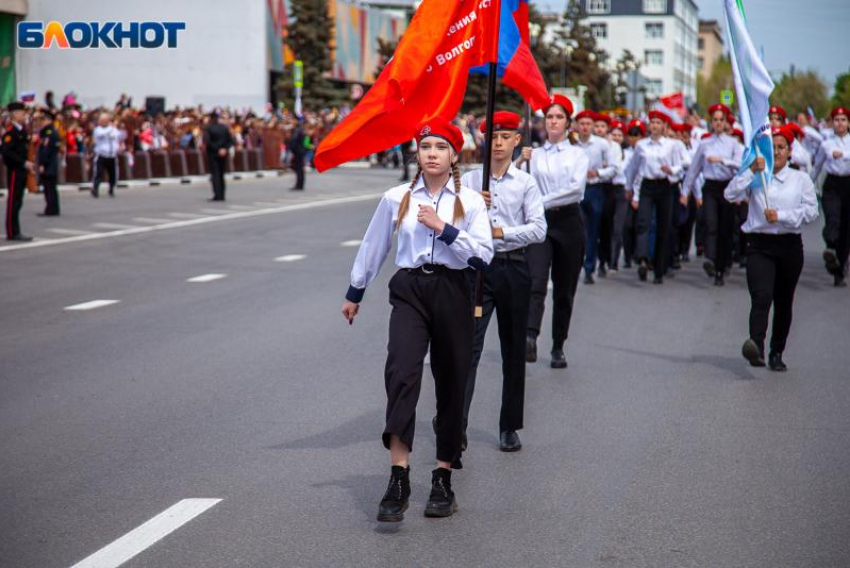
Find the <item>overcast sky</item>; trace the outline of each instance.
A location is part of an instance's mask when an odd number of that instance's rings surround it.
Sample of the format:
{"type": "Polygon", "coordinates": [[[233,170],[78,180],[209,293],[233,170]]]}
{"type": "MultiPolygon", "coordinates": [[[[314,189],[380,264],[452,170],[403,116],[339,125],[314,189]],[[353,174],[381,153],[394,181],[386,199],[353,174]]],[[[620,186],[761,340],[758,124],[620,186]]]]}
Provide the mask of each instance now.
{"type": "MultiPolygon", "coordinates": [[[[766,65],[770,72],[778,74],[789,69],[792,64],[799,70],[814,69],[821,75],[831,89],[838,74],[850,71],[850,0],[743,0],[750,32],[756,46],[763,46],[766,65]]],[[[716,19],[723,25],[722,0],[695,0],[700,10],[699,19],[716,19]]],[[[567,4],[567,0],[530,0],[544,11],[563,11],[567,4]]]]}

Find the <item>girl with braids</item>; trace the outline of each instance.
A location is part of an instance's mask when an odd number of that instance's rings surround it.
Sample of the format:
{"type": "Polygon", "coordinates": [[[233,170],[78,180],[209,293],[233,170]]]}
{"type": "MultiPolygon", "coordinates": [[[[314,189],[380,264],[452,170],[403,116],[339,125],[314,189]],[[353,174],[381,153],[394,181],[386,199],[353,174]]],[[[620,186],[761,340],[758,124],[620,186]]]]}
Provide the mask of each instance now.
{"type": "Polygon", "coordinates": [[[377,521],[400,522],[408,505],[410,490],[409,454],[412,450],[416,412],[425,356],[430,346],[432,371],[435,381],[437,417],[435,421],[437,466],[432,473],[432,490],[424,512],[428,517],[448,517],[458,509],[451,485],[451,468],[460,469],[460,461],[465,387],[472,357],[474,328],[473,302],[467,278],[470,267],[481,271],[493,258],[492,232],[484,200],[480,194],[461,185],[457,162],[464,141],[459,128],[439,119],[434,119],[416,129],[419,168],[411,184],[397,186],[384,194],[370,223],[355,260],[342,312],[351,325],[357,313],[366,288],[376,277],[392,246],[393,232],[398,234],[397,271],[389,283],[391,311],[385,378],[387,397],[386,423],[382,438],[384,446],[389,450],[392,468],[388,488],[379,506],[377,521]]]}

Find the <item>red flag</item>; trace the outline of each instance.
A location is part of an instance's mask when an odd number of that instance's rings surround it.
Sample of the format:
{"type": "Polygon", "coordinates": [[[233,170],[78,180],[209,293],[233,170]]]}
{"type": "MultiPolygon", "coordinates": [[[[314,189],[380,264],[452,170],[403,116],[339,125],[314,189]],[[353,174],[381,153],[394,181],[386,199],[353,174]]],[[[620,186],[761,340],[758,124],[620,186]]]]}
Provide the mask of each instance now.
{"type": "Polygon", "coordinates": [[[417,125],[433,116],[447,120],[454,119],[463,101],[470,68],[495,59],[495,49],[498,45],[498,35],[492,27],[498,23],[499,0],[423,0],[401,40],[393,56],[372,87],[357,106],[322,142],[317,150],[314,162],[320,172],[340,164],[410,140],[417,125]]]}
{"type": "Polygon", "coordinates": [[[684,108],[684,101],[683,94],[680,92],[669,95],[660,97],[660,102],[668,108],[673,109],[677,109],[684,108]]]}

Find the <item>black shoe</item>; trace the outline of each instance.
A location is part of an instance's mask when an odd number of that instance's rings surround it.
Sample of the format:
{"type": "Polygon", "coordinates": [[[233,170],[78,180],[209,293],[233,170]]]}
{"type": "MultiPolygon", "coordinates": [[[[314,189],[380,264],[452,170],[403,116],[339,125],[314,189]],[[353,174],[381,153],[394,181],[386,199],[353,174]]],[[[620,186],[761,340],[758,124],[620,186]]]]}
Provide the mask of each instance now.
{"type": "Polygon", "coordinates": [[[404,468],[400,466],[392,466],[392,471],[389,483],[386,492],[379,505],[379,510],[377,516],[377,521],[382,522],[401,522],[404,517],[404,513],[407,509],[409,504],[410,486],[410,481],[409,479],[410,467],[404,468]]]}
{"type": "Polygon", "coordinates": [[[33,237],[26,236],[22,234],[19,234],[12,237],[8,237],[7,240],[11,241],[24,242],[28,242],[33,241],[33,237]]]}
{"type": "Polygon", "coordinates": [[[432,471],[432,487],[428,502],[424,511],[424,516],[429,517],[448,517],[458,510],[456,499],[451,487],[451,470],[442,468],[438,468],[432,471]]]}
{"type": "Polygon", "coordinates": [[[54,213],[45,212],[41,213],[37,213],[37,216],[40,217],[46,217],[59,216],[59,213],[54,213]]]}
{"type": "Polygon", "coordinates": [[[602,263],[600,263],[598,270],[598,277],[603,278],[607,277],[607,271],[606,266],[602,263]]]}
{"type": "Polygon", "coordinates": [[[783,372],[787,371],[787,367],[782,360],[782,352],[775,352],[771,351],[769,355],[768,363],[770,370],[778,372],[783,372]]]}
{"type": "Polygon", "coordinates": [[[756,367],[764,367],[765,365],[763,351],[753,339],[747,339],[742,347],[742,354],[744,358],[748,360],[751,366],[756,367]]]}
{"type": "Polygon", "coordinates": [[[99,192],[93,189],[92,188],[91,193],[92,197],[97,198],[99,198],[99,192]]]}
{"type": "Polygon", "coordinates": [[[663,277],[659,275],[656,275],[653,280],[653,284],[659,285],[664,283],[663,281],[663,277]]]}
{"type": "Polygon", "coordinates": [[[714,286],[721,287],[725,285],[724,277],[723,273],[717,273],[715,276],[714,282],[714,286]]]}
{"type": "Polygon", "coordinates": [[[647,279],[648,268],[645,260],[642,260],[638,269],[638,273],[640,281],[646,281],[647,279]]]}
{"type": "Polygon", "coordinates": [[[528,336],[526,344],[526,363],[533,363],[537,361],[537,353],[536,338],[528,336]]]}
{"type": "Polygon", "coordinates": [[[115,196],[114,190],[110,190],[108,194],[110,196],[108,197],[114,198],[115,196]]]}
{"type": "Polygon", "coordinates": [[[500,451],[505,452],[517,452],[523,447],[517,432],[513,430],[502,431],[500,435],[500,451]]]}
{"type": "Polygon", "coordinates": [[[682,267],[681,262],[678,257],[674,257],[671,263],[670,267],[674,270],[680,270],[682,267]]]}
{"type": "Polygon", "coordinates": [[[567,368],[568,365],[565,356],[563,349],[557,348],[552,350],[551,355],[551,359],[550,368],[556,369],[567,368]]]}
{"type": "Polygon", "coordinates": [[[592,285],[595,284],[595,281],[592,274],[588,272],[585,276],[584,283],[588,285],[592,285]]]}
{"type": "Polygon", "coordinates": [[[836,253],[834,249],[828,248],[823,252],[823,257],[827,271],[831,274],[836,275],[840,275],[840,264],[836,253]]]}
{"type": "Polygon", "coordinates": [[[705,272],[708,277],[713,277],[716,275],[717,271],[713,262],[708,260],[703,263],[703,268],[705,272]]]}
{"type": "Polygon", "coordinates": [[[844,277],[840,274],[836,274],[835,276],[834,274],[834,286],[836,287],[840,287],[842,288],[847,287],[847,284],[844,277]]]}

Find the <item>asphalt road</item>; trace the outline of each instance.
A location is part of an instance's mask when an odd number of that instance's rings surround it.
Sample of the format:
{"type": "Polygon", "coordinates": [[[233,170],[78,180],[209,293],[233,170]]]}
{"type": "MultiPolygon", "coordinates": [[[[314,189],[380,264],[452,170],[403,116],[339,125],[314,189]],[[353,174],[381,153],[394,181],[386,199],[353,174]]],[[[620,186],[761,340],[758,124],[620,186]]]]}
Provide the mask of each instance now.
{"type": "Polygon", "coordinates": [[[384,408],[383,373],[389,309],[385,287],[394,270],[390,261],[369,291],[353,327],[339,313],[353,256],[381,192],[395,183],[397,171],[345,170],[309,176],[307,192],[289,192],[290,176],[232,182],[226,204],[208,204],[205,185],[120,190],[115,200],[63,193],[63,218],[35,218],[41,202],[27,195],[21,223],[39,246],[0,251],[0,567],[67,568],[105,549],[118,556],[136,545],[140,550],[124,567],[472,566],[657,567],[848,567],[850,558],[850,292],[833,288],[820,259],[819,223],[807,229],[805,265],[783,375],[748,367],[739,352],[746,335],[749,300],[743,274],[736,268],[725,288],[714,288],[694,261],[661,287],[639,282],[631,271],[579,288],[565,371],[550,370],[547,357],[528,367],[525,445],[518,455],[497,452],[500,369],[495,324],[491,325],[473,406],[466,468],[453,476],[461,511],[449,520],[422,517],[433,461],[433,384],[426,371],[412,463],[413,495],[407,519],[399,525],[379,525],[373,519],[389,473],[388,456],[380,442],[384,408]],[[137,527],[160,527],[164,510],[175,520],[185,499],[214,499],[144,547],[137,527]],[[95,309],[66,310],[96,300],[118,301],[95,309]]]}

